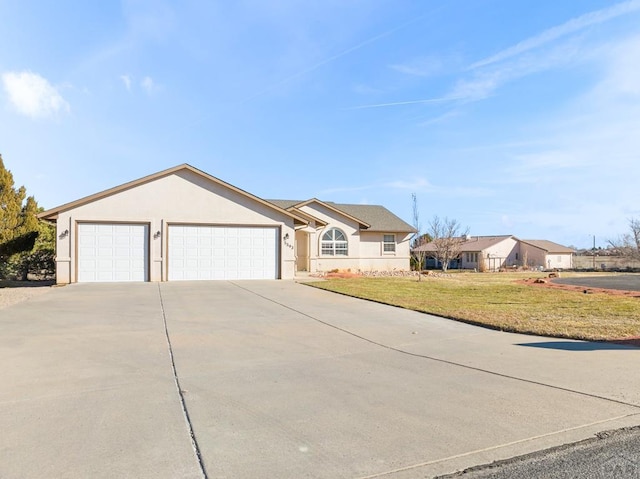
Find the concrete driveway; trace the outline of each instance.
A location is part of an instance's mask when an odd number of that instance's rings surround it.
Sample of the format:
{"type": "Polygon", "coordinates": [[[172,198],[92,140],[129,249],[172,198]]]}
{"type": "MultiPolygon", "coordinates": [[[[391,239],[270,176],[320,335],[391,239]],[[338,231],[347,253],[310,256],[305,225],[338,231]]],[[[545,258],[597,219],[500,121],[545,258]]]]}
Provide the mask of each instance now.
{"type": "Polygon", "coordinates": [[[264,478],[407,478],[428,477],[589,437],[599,431],[640,424],[640,349],[500,333],[425,315],[341,296],[286,281],[71,285],[0,311],[0,379],[0,477],[264,478]]]}

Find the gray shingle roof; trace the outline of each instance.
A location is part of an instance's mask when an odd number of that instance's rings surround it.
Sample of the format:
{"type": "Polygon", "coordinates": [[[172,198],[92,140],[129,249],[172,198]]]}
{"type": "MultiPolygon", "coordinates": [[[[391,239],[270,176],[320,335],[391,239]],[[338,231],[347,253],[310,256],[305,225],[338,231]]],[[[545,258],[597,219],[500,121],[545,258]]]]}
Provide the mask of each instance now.
{"type": "Polygon", "coordinates": [[[371,225],[368,231],[391,232],[414,232],[414,228],[384,207],[380,205],[344,204],[328,202],[327,203],[342,211],[371,225]]]}
{"type": "MultiPolygon", "coordinates": [[[[505,240],[513,237],[510,235],[500,235],[498,236],[473,236],[466,240],[460,238],[463,242],[460,246],[460,252],[480,252],[505,240]]],[[[434,243],[426,243],[416,248],[417,251],[426,251],[428,252],[436,250],[434,243]]]]}
{"type": "Polygon", "coordinates": [[[546,251],[549,253],[575,253],[575,250],[547,240],[521,240],[522,242],[527,243],[546,251]]]}
{"type": "Polygon", "coordinates": [[[290,200],[267,199],[266,201],[267,201],[283,209],[286,209],[296,205],[303,202],[304,201],[290,200]]]}
{"type": "MultiPolygon", "coordinates": [[[[367,231],[386,232],[404,232],[409,233],[414,231],[414,228],[384,207],[379,205],[342,204],[327,201],[326,204],[366,223],[370,225],[367,231]]],[[[287,200],[266,200],[284,209],[290,208],[305,201],[287,200]]]]}

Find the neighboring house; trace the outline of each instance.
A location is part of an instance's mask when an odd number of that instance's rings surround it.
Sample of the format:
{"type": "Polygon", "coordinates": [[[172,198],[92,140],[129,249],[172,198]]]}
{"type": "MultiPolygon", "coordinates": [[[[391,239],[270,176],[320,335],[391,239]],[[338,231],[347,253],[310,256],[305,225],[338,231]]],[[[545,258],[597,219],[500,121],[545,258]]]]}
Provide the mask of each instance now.
{"type": "Polygon", "coordinates": [[[155,281],[233,279],[292,279],[297,271],[326,271],[332,269],[409,269],[411,227],[381,206],[341,205],[313,200],[302,202],[270,202],[240,189],[187,164],[183,164],[40,213],[39,218],[57,223],[56,275],[58,284],[105,281],[155,281]]]}
{"type": "Polygon", "coordinates": [[[546,240],[520,240],[520,247],[521,255],[530,267],[542,267],[546,269],[570,269],[574,267],[573,258],[576,252],[572,249],[546,240]]]}
{"type": "MultiPolygon", "coordinates": [[[[525,266],[536,268],[555,269],[569,269],[573,267],[573,259],[574,250],[546,240],[521,240],[512,235],[503,235],[499,236],[467,236],[460,239],[460,255],[448,266],[453,268],[472,269],[483,271],[496,271],[502,268],[525,266]]],[[[435,251],[434,243],[428,243],[419,247],[419,250],[426,252],[428,257],[433,258],[435,251]]],[[[438,266],[434,262],[432,258],[431,265],[438,266]]]]}

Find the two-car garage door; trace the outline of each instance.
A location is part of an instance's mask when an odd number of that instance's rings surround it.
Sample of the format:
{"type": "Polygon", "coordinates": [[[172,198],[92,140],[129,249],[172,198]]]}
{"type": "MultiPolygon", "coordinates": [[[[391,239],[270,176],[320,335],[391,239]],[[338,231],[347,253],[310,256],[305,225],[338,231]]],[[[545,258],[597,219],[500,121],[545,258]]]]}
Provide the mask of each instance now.
{"type": "MultiPolygon", "coordinates": [[[[278,227],[266,227],[171,225],[168,229],[168,280],[276,279],[279,275],[278,258],[278,227]]],[[[82,223],[78,226],[78,263],[77,282],[144,281],[149,280],[149,226],[141,224],[120,224],[82,223]]]]}
{"type": "Polygon", "coordinates": [[[278,275],[278,258],[277,239],[278,229],[274,227],[247,227],[172,225],[168,228],[168,280],[216,280],[239,279],[276,279],[278,275]]]}

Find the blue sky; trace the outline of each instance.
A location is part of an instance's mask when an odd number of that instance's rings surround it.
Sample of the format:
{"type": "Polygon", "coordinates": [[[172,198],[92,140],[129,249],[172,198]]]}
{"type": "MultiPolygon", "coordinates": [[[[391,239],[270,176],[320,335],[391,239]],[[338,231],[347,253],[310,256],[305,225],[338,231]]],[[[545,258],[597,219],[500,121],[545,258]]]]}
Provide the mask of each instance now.
{"type": "Polygon", "coordinates": [[[457,218],[474,235],[510,234],[529,239],[547,239],[567,245],[591,246],[595,234],[598,246],[626,231],[628,218],[640,216],[638,179],[640,157],[640,1],[471,0],[342,0],[134,1],[108,2],[0,0],[4,46],[0,50],[0,152],[18,184],[24,184],[40,205],[49,208],[184,162],[264,198],[319,199],[340,202],[382,204],[411,223],[411,194],[416,192],[423,226],[435,215],[457,218]]]}

